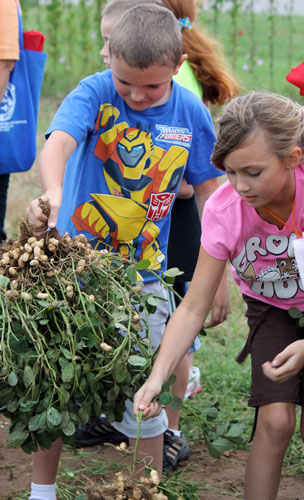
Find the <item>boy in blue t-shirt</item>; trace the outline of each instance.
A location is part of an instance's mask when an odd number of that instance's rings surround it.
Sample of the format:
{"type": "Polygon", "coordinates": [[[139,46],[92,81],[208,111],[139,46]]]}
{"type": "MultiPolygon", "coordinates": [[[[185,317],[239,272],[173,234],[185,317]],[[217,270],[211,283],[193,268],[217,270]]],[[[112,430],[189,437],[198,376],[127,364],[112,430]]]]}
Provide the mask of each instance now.
{"type": "MultiPolygon", "coordinates": [[[[186,57],[182,51],[182,39],[179,25],[174,15],[165,7],[144,4],[129,10],[114,28],[110,40],[111,69],[85,78],[64,100],[47,132],[47,140],[39,159],[41,180],[44,191],[42,198],[50,201],[50,215],[48,219],[42,212],[36,199],[31,203],[28,212],[29,219],[37,228],[37,236],[53,226],[74,235],[80,232],[95,241],[99,249],[105,246],[128,256],[133,248],[137,259],[149,259],[151,269],[159,273],[166,269],[167,246],[170,223],[170,211],[182,178],[194,186],[200,213],[207,198],[218,186],[216,178],[221,173],[209,162],[215,139],[211,118],[205,106],[191,92],[172,81],[186,57]]],[[[34,453],[34,467],[31,500],[55,500],[55,479],[61,448],[60,442],[55,442],[50,450],[34,453]]],[[[161,473],[163,436],[167,426],[165,411],[153,420],[143,422],[139,451],[153,458],[153,464],[161,473]]],[[[151,333],[155,348],[159,344],[167,316],[166,306],[161,300],[158,312],[150,317],[151,333]]],[[[135,445],[137,425],[129,403],[122,423],[115,423],[115,427],[129,437],[130,444],[135,445]]],[[[146,291],[162,295],[161,285],[153,275],[146,273],[144,277],[146,291]]],[[[212,320],[218,324],[223,311],[219,307],[212,320]]]]}

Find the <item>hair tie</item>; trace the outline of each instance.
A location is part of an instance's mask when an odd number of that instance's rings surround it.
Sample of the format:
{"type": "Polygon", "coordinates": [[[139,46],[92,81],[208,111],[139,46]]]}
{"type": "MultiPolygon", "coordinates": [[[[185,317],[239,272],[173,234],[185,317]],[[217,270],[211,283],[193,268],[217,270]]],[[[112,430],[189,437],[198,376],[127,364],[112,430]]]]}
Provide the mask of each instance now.
{"type": "Polygon", "coordinates": [[[188,16],[184,18],[179,18],[178,21],[181,28],[182,29],[190,29],[192,28],[192,24],[188,16]]]}

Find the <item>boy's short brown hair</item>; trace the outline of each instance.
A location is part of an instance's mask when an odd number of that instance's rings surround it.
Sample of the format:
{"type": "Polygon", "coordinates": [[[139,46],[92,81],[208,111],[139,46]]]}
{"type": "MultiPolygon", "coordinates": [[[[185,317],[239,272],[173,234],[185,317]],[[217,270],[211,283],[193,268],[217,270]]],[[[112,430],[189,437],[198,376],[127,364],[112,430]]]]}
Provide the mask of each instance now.
{"type": "Polygon", "coordinates": [[[141,4],[128,10],[114,27],[110,39],[109,47],[110,57],[114,56],[125,61],[129,66],[144,69],[152,65],[164,65],[171,64],[175,69],[183,53],[183,45],[181,31],[178,22],[173,13],[166,8],[152,4],[141,4]]]}

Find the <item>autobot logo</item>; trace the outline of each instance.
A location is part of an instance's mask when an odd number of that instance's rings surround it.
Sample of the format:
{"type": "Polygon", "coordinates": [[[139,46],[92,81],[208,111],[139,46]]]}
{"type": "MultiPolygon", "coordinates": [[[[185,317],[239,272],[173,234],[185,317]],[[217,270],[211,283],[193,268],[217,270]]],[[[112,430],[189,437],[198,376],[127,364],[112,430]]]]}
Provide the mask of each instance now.
{"type": "Polygon", "coordinates": [[[160,141],[168,142],[189,147],[191,143],[192,135],[188,128],[174,127],[170,127],[162,125],[156,125],[156,127],[161,133],[155,138],[160,141]]]}
{"type": "Polygon", "coordinates": [[[147,218],[152,221],[157,221],[163,218],[167,215],[169,211],[175,195],[174,193],[161,193],[157,194],[151,194],[150,204],[147,213],[147,218]]]}

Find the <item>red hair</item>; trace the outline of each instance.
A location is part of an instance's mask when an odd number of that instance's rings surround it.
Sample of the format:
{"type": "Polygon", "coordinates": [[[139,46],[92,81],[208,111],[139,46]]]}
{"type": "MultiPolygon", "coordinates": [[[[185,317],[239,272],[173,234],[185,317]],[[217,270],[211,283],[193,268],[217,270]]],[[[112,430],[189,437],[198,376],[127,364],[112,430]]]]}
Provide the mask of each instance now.
{"type": "MultiPolygon", "coordinates": [[[[183,43],[184,52],[188,55],[188,61],[194,72],[196,79],[202,84],[204,100],[213,104],[221,105],[239,94],[239,86],[236,80],[223,57],[221,44],[215,39],[201,30],[192,27],[191,29],[185,28],[182,29],[183,43]]],[[[174,13],[177,19],[188,17],[192,24],[196,19],[196,9],[195,0],[162,0],[163,4],[174,13]]]]}

